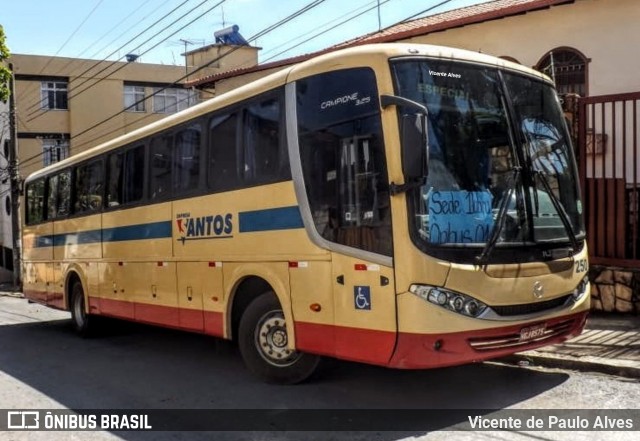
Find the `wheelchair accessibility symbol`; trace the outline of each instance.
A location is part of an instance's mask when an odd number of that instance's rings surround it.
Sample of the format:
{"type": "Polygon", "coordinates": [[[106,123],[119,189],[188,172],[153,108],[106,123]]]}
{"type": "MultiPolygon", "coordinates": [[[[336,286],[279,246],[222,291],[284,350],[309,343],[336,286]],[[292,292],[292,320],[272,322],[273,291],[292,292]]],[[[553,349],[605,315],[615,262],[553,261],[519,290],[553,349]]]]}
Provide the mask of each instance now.
{"type": "Polygon", "coordinates": [[[354,286],[354,305],[357,310],[371,310],[370,286],[354,286]]]}

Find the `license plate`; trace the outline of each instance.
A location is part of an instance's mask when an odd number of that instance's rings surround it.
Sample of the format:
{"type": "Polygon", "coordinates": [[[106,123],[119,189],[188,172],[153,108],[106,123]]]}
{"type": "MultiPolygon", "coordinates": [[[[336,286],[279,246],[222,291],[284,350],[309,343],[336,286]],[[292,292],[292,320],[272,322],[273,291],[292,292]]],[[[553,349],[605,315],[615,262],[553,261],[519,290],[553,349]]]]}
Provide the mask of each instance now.
{"type": "Polygon", "coordinates": [[[521,329],[520,334],[520,341],[524,341],[531,340],[544,336],[546,328],[546,324],[541,324],[532,326],[521,329]]]}

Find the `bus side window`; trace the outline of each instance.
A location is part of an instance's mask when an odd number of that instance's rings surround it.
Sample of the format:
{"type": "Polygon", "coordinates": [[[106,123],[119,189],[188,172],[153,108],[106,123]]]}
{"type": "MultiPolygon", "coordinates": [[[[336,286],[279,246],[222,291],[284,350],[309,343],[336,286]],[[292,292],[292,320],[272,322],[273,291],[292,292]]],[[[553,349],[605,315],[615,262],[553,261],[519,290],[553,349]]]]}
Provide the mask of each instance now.
{"type": "Polygon", "coordinates": [[[55,219],[57,212],[57,195],[58,179],[58,175],[48,177],[47,194],[46,215],[46,219],[55,219]]]}
{"type": "Polygon", "coordinates": [[[238,147],[237,138],[237,131],[238,117],[237,113],[215,116],[211,120],[209,126],[209,164],[208,177],[209,185],[214,191],[218,191],[234,189],[240,187],[240,183],[238,169],[237,151],[238,147]]]}
{"type": "Polygon", "coordinates": [[[70,193],[71,175],[71,170],[66,170],[48,178],[47,204],[47,219],[51,220],[61,217],[67,216],[70,212],[71,192],[70,193]]]}
{"type": "Polygon", "coordinates": [[[276,97],[270,97],[248,105],[244,111],[243,130],[243,154],[244,162],[243,177],[245,182],[262,183],[276,182],[282,179],[282,156],[286,157],[286,153],[281,142],[280,118],[281,110],[280,100],[276,97]]]}
{"type": "Polygon", "coordinates": [[[142,200],[144,193],[144,179],[145,157],[145,145],[139,145],[126,151],[124,159],[122,190],[123,194],[123,203],[133,203],[142,200]]]}
{"type": "Polygon", "coordinates": [[[38,223],[44,220],[44,198],[45,182],[43,177],[27,185],[26,196],[27,200],[26,223],[27,225],[38,223]]]}
{"type": "Polygon", "coordinates": [[[150,169],[150,195],[151,199],[164,199],[170,197],[172,193],[172,155],[173,137],[171,133],[166,133],[151,139],[150,158],[151,162],[150,169]]]}
{"type": "Polygon", "coordinates": [[[107,182],[107,207],[112,207],[121,205],[124,202],[123,197],[122,179],[124,152],[116,152],[109,155],[108,159],[107,182]]]}
{"type": "Polygon", "coordinates": [[[318,233],[327,240],[343,245],[388,256],[393,254],[389,187],[376,82],[373,70],[366,68],[357,68],[336,71],[318,75],[297,81],[298,128],[302,168],[312,216],[318,233]]]}
{"type": "Polygon", "coordinates": [[[107,206],[112,207],[140,201],[143,197],[144,183],[145,145],[140,145],[133,148],[128,148],[125,152],[121,151],[110,154],[108,158],[107,183],[107,206]]]}
{"type": "Polygon", "coordinates": [[[102,160],[98,160],[79,166],[76,171],[75,183],[74,212],[77,213],[89,212],[98,210],[102,207],[103,169],[103,164],[102,160]]]}
{"type": "Polygon", "coordinates": [[[192,191],[199,186],[200,166],[200,157],[201,129],[199,124],[195,124],[178,132],[175,137],[175,151],[173,177],[173,188],[176,193],[183,193],[192,191]]]}
{"type": "Polygon", "coordinates": [[[71,170],[60,172],[59,176],[57,193],[58,193],[57,199],[58,199],[57,213],[56,217],[62,217],[66,216],[70,214],[71,204],[71,170]]]}

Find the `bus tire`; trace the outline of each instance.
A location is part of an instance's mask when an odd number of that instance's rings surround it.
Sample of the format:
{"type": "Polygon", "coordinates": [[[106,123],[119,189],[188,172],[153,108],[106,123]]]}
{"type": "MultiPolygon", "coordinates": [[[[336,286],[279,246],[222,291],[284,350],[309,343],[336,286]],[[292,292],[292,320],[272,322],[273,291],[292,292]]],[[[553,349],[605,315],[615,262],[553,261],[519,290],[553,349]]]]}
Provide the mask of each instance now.
{"type": "Polygon", "coordinates": [[[84,291],[80,282],[76,280],[71,289],[71,301],[70,305],[73,328],[79,335],[85,337],[89,336],[93,328],[93,317],[86,312],[84,291]]]}
{"type": "Polygon", "coordinates": [[[238,346],[243,359],[248,369],[259,378],[268,383],[279,384],[296,384],[304,381],[310,377],[319,365],[320,357],[316,355],[295,351],[287,349],[287,333],[283,311],[274,293],[269,290],[256,298],[248,305],[241,318],[238,331],[238,346]]]}

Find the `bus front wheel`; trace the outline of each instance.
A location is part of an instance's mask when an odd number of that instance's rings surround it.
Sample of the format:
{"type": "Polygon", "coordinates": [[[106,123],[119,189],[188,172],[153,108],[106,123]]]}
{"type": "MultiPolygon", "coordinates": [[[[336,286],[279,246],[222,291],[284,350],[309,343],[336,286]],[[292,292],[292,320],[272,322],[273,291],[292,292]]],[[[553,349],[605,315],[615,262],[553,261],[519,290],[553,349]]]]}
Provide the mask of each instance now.
{"type": "Polygon", "coordinates": [[[71,313],[74,330],[81,336],[88,336],[92,328],[91,326],[92,318],[86,311],[84,291],[80,282],[76,281],[73,285],[71,291],[71,313]]]}
{"type": "Polygon", "coordinates": [[[288,349],[288,338],[285,319],[282,309],[274,293],[269,291],[254,299],[248,306],[241,318],[238,331],[238,343],[240,352],[247,367],[254,375],[269,383],[284,384],[297,384],[307,379],[315,372],[320,360],[319,356],[300,352],[288,349]]]}

